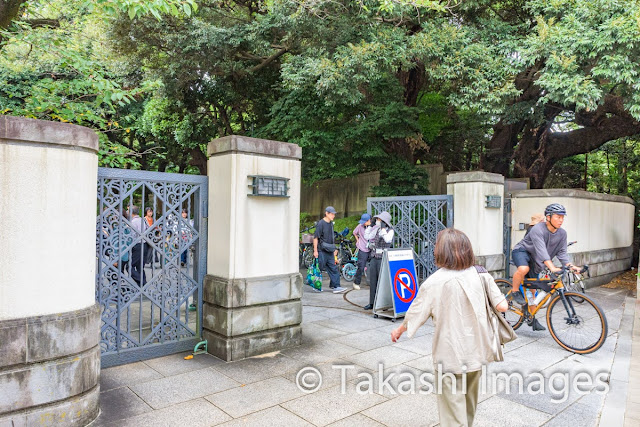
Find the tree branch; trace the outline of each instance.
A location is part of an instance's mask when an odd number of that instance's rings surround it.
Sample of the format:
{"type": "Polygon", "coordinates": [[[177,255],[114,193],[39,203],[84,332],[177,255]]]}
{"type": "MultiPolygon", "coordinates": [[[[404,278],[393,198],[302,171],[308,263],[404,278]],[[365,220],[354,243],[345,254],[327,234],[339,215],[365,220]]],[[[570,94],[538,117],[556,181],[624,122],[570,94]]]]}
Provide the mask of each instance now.
{"type": "Polygon", "coordinates": [[[287,48],[283,48],[278,51],[269,57],[263,60],[263,62],[247,70],[247,73],[254,73],[267,66],[281,56],[285,54],[288,50],[287,48]]]}

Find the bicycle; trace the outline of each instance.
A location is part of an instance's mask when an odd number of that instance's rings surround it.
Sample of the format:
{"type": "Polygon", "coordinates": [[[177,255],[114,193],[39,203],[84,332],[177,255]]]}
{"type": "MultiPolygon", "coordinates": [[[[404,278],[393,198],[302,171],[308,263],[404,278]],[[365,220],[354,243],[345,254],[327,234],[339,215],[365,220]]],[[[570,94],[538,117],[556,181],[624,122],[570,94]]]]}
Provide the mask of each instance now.
{"type": "Polygon", "coordinates": [[[313,234],[304,233],[316,227],[315,223],[314,225],[306,228],[301,231],[301,240],[299,244],[299,264],[305,268],[309,268],[312,263],[314,259],[313,246],[313,234]]]}
{"type": "MultiPolygon", "coordinates": [[[[588,354],[596,351],[604,344],[608,331],[608,325],[606,317],[603,311],[591,297],[583,293],[567,290],[560,275],[550,273],[551,279],[525,279],[520,287],[528,289],[535,289],[545,292],[540,300],[534,305],[525,304],[521,306],[509,300],[509,310],[502,314],[515,330],[519,328],[525,320],[529,323],[533,322],[537,313],[548,303],[546,315],[547,326],[552,337],[561,347],[568,351],[579,354],[588,354]]],[[[507,279],[502,278],[494,280],[506,296],[512,289],[511,282],[507,279]]],[[[562,267],[563,273],[569,269],[562,267]]]]}
{"type": "Polygon", "coordinates": [[[350,282],[354,280],[357,270],[357,264],[359,251],[357,248],[354,253],[350,257],[349,261],[343,264],[341,270],[342,275],[345,280],[350,282]]]}

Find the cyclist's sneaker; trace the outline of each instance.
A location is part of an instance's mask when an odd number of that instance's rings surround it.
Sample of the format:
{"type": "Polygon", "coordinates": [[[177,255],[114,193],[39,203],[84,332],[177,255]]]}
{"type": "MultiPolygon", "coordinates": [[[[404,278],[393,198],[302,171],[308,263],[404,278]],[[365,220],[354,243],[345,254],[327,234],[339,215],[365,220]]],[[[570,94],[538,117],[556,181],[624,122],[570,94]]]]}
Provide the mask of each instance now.
{"type": "Polygon", "coordinates": [[[533,318],[533,320],[527,323],[531,326],[534,331],[543,331],[547,329],[535,318],[533,318]]]}
{"type": "Polygon", "coordinates": [[[356,290],[360,290],[360,286],[359,285],[354,283],[353,285],[353,289],[356,290]]]}
{"type": "Polygon", "coordinates": [[[334,294],[339,293],[343,293],[347,291],[347,289],[343,287],[339,286],[335,288],[333,288],[333,292],[334,294]]]}
{"type": "Polygon", "coordinates": [[[516,292],[511,291],[507,296],[508,299],[513,301],[520,305],[522,305],[526,304],[526,301],[524,297],[520,291],[514,291],[516,292]]]}
{"type": "Polygon", "coordinates": [[[314,287],[312,287],[312,290],[318,293],[321,293],[322,291],[322,289],[318,289],[314,287]]]}

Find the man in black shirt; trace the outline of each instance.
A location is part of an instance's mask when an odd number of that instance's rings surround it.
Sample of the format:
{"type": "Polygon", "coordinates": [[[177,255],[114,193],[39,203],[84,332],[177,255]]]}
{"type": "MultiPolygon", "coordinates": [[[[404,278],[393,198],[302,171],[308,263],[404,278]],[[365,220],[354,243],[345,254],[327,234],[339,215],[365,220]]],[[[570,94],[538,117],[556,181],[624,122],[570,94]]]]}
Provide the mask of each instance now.
{"type": "Polygon", "coordinates": [[[333,221],[336,215],[336,211],[332,206],[328,206],[325,210],[325,214],[324,218],[318,221],[314,235],[313,246],[314,244],[314,257],[318,258],[320,269],[328,272],[330,279],[330,287],[333,293],[344,293],[347,289],[340,286],[340,275],[335,261],[335,257],[338,252],[336,248],[334,238],[333,221]]]}

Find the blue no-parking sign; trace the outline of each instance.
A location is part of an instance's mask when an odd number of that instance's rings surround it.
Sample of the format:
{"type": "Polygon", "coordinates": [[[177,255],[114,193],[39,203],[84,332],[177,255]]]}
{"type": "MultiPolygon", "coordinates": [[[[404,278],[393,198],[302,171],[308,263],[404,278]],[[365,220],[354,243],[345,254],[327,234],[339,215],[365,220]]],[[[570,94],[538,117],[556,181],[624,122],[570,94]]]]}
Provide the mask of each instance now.
{"type": "Polygon", "coordinates": [[[385,251],[382,262],[378,287],[374,304],[374,314],[392,318],[393,319],[403,316],[406,312],[417,294],[418,290],[418,285],[413,253],[412,249],[390,249],[385,251]],[[393,313],[391,316],[387,311],[393,307],[393,313]]]}
{"type": "Polygon", "coordinates": [[[393,293],[394,304],[396,315],[400,315],[406,313],[413,300],[417,294],[418,286],[414,261],[412,250],[399,250],[397,251],[389,251],[388,255],[390,276],[393,293]]]}

